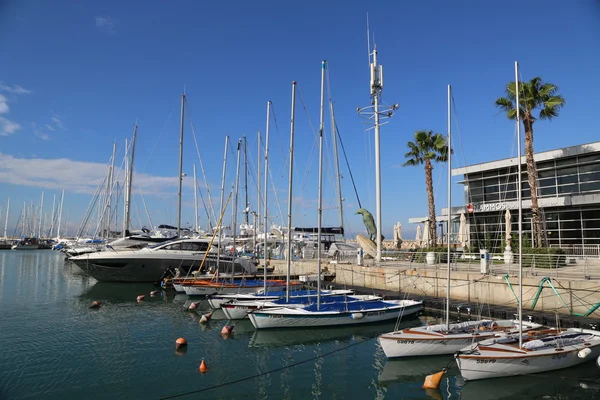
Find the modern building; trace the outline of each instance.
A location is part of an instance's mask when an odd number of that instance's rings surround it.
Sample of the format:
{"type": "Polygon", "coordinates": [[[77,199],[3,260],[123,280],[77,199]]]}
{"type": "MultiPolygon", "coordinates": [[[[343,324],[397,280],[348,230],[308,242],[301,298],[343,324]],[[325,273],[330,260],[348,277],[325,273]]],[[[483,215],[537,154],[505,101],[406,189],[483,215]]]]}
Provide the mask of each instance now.
{"type": "MultiPolygon", "coordinates": [[[[537,153],[534,156],[538,172],[538,194],[542,224],[543,236],[547,246],[569,248],[575,247],[600,249],[600,141],[556,150],[537,153]]],[[[506,221],[506,209],[511,212],[511,230],[513,235],[518,232],[517,173],[517,157],[452,169],[452,176],[464,176],[460,182],[464,187],[464,205],[452,208],[453,232],[458,232],[460,215],[464,213],[467,221],[468,244],[471,249],[480,248],[487,248],[492,251],[502,250],[505,245],[506,221]]],[[[524,242],[531,239],[531,200],[524,155],[522,161],[522,205],[524,242]]],[[[443,208],[441,219],[447,221],[448,210],[443,208]]],[[[457,243],[461,242],[455,233],[450,240],[457,243]]],[[[424,219],[410,218],[409,222],[418,223],[424,219]]]]}

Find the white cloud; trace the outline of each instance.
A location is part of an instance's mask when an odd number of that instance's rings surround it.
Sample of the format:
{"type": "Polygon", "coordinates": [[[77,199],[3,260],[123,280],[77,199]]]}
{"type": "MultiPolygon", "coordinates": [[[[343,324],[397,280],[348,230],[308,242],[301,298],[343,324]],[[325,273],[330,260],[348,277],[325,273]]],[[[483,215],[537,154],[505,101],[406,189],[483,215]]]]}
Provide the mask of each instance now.
{"type": "Polygon", "coordinates": [[[95,19],[96,27],[101,31],[108,34],[116,34],[116,25],[117,27],[119,21],[116,19],[106,16],[96,16],[95,19]]]}
{"type": "Polygon", "coordinates": [[[12,85],[5,84],[5,83],[0,81],[0,91],[6,92],[14,94],[28,94],[32,93],[32,91],[24,88],[22,86],[14,84],[12,85]]]}
{"type": "MultiPolygon", "coordinates": [[[[57,190],[64,189],[69,192],[89,194],[94,194],[98,186],[103,180],[107,173],[107,164],[77,161],[64,158],[58,159],[26,158],[18,158],[11,155],[0,153],[0,182],[32,187],[38,187],[57,190]]],[[[168,177],[151,175],[140,173],[135,173],[133,182],[135,186],[141,188],[145,196],[158,196],[171,195],[178,184],[177,176],[168,177]]],[[[124,177],[124,171],[117,170],[114,178],[122,181],[124,177]]],[[[184,179],[184,185],[189,188],[193,188],[193,179],[184,179]]]]}
{"type": "Polygon", "coordinates": [[[9,108],[7,100],[3,95],[0,95],[0,114],[5,114],[9,112],[9,108]]]}
{"type": "MultiPolygon", "coordinates": [[[[57,114],[51,113],[52,115],[51,120],[54,124],[57,127],[65,131],[67,131],[66,130],[61,120],[57,114]]],[[[51,129],[49,130],[53,130],[55,129],[51,129]]]]}
{"type": "Polygon", "coordinates": [[[55,128],[49,124],[47,124],[45,125],[46,129],[47,129],[51,131],[55,131],[55,128]]]}
{"type": "Polygon", "coordinates": [[[0,136],[8,136],[12,134],[18,130],[21,129],[21,125],[15,122],[11,121],[6,118],[2,117],[0,117],[0,136]]]}

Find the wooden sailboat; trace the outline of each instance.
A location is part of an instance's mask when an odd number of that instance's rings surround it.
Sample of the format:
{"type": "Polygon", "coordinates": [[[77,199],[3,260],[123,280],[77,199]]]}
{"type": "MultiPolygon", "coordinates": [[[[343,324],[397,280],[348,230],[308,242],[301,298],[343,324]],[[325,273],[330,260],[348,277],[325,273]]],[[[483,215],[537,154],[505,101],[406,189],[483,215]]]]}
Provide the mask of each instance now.
{"type": "Polygon", "coordinates": [[[508,320],[494,321],[487,319],[454,323],[450,323],[450,305],[451,251],[450,241],[452,225],[450,220],[451,210],[451,174],[452,162],[451,121],[451,103],[452,97],[451,86],[448,84],[448,129],[447,144],[448,154],[447,159],[448,177],[447,181],[448,189],[447,260],[446,311],[446,323],[403,329],[383,334],[379,337],[379,341],[385,354],[389,358],[452,354],[471,344],[495,337],[517,332],[520,324],[525,330],[538,329],[541,325],[530,322],[520,323],[516,320],[508,320]]]}
{"type": "MultiPolygon", "coordinates": [[[[588,361],[595,360],[600,354],[600,332],[594,330],[574,328],[564,330],[560,332],[531,332],[525,335],[520,324],[518,335],[504,338],[484,341],[464,349],[455,355],[458,366],[465,381],[520,375],[540,373],[574,366],[588,361]]],[[[522,163],[521,150],[519,83],[518,63],[515,61],[515,101],[518,144],[517,167],[517,187],[521,189],[521,167],[522,163]]],[[[518,306],[519,320],[522,316],[522,304],[523,300],[522,277],[522,191],[518,189],[518,220],[519,248],[519,297],[518,306]]]]}

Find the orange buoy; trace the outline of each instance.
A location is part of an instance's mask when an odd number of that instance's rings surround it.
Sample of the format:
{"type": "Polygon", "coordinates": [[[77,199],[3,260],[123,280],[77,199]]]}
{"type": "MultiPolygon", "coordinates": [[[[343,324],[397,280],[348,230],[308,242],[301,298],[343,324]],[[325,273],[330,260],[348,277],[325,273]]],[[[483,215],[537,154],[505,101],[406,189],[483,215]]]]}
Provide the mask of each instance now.
{"type": "Polygon", "coordinates": [[[184,338],[178,338],[176,341],[176,349],[179,349],[181,347],[187,346],[187,340],[184,338]]]}
{"type": "Polygon", "coordinates": [[[440,383],[444,374],[446,371],[444,368],[443,370],[437,373],[426,376],[424,383],[422,387],[424,389],[435,389],[439,388],[440,383]]]}
{"type": "Polygon", "coordinates": [[[227,325],[223,327],[221,333],[223,335],[227,335],[231,334],[234,328],[234,326],[229,326],[227,325]]]}
{"type": "Polygon", "coordinates": [[[90,308],[99,308],[101,304],[99,301],[93,301],[89,307],[90,308]]]}
{"type": "Polygon", "coordinates": [[[206,372],[208,368],[203,358],[199,367],[199,371],[203,373],[205,373],[206,372]]]}
{"type": "Polygon", "coordinates": [[[145,295],[138,295],[137,297],[137,301],[142,301],[145,297],[145,295]]]}
{"type": "Polygon", "coordinates": [[[156,296],[159,292],[158,290],[154,290],[156,291],[151,291],[150,294],[152,297],[156,296]]]}

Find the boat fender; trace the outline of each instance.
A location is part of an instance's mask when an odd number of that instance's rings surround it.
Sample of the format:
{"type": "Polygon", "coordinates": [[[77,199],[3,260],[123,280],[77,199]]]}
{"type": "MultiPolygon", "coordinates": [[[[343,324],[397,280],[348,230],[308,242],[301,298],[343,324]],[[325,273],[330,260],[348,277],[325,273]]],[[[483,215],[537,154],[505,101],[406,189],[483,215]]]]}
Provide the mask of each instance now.
{"type": "Polygon", "coordinates": [[[364,314],[362,313],[352,313],[350,316],[351,319],[355,319],[358,320],[364,318],[364,314]]]}
{"type": "Polygon", "coordinates": [[[600,355],[597,359],[597,364],[600,368],[600,355]]]}
{"type": "Polygon", "coordinates": [[[592,352],[593,351],[589,348],[585,348],[581,350],[580,350],[577,354],[579,358],[583,359],[590,355],[592,352]]]}

